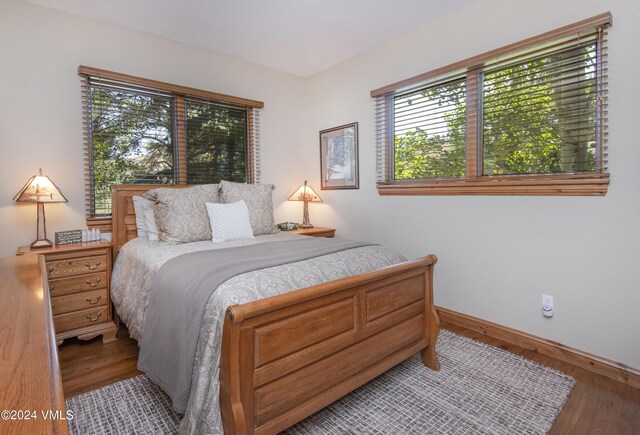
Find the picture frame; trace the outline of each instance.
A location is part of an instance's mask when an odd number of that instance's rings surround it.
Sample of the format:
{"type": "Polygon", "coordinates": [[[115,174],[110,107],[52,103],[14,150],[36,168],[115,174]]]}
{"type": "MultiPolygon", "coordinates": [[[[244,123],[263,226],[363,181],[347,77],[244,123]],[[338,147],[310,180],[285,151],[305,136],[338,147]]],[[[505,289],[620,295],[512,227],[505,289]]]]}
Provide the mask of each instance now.
{"type": "Polygon", "coordinates": [[[321,190],[340,189],[359,189],[359,169],[358,146],[358,123],[356,122],[332,128],[319,131],[320,143],[321,179],[321,190]]]}

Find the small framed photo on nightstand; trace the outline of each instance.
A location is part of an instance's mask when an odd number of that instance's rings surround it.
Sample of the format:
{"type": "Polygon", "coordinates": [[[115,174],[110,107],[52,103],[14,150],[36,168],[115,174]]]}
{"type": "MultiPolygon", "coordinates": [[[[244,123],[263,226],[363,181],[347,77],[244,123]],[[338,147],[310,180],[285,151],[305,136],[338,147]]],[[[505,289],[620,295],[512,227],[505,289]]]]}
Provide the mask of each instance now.
{"type": "Polygon", "coordinates": [[[71,230],[67,231],[55,232],[55,245],[79,243],[83,241],[82,230],[71,230]]]}

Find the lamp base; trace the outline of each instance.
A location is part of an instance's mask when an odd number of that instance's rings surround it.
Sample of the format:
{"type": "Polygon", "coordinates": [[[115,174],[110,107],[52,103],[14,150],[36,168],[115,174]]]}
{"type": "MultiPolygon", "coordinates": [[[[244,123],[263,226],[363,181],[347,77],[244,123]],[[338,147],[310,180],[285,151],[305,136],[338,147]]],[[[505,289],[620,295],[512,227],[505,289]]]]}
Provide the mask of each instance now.
{"type": "Polygon", "coordinates": [[[53,243],[50,240],[46,239],[38,239],[31,243],[30,247],[35,249],[42,248],[48,248],[53,247],[53,243]]]}
{"type": "Polygon", "coordinates": [[[304,199],[303,214],[303,220],[302,224],[299,224],[298,228],[313,228],[313,227],[312,223],[311,225],[309,219],[308,205],[308,201],[304,199]]]}
{"type": "Polygon", "coordinates": [[[53,247],[53,243],[47,238],[46,233],[46,221],[44,207],[44,202],[37,202],[37,238],[30,246],[35,249],[42,248],[48,248],[53,247]]]}

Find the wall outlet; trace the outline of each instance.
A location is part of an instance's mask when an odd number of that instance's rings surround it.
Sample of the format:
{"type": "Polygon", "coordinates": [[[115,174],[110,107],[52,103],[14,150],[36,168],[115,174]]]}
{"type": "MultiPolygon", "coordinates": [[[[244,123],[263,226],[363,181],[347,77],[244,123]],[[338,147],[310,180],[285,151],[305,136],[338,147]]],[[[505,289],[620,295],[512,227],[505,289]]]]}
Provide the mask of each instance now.
{"type": "Polygon", "coordinates": [[[553,311],[553,296],[547,295],[542,295],[542,312],[545,317],[553,317],[554,312],[553,311]]]}

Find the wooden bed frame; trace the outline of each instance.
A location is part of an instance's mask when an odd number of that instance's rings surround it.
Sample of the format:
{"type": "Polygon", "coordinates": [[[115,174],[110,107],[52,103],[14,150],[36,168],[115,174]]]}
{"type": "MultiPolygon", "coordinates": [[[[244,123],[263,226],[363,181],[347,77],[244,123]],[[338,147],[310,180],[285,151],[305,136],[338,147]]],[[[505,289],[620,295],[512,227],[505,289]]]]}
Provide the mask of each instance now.
{"type": "MultiPolygon", "coordinates": [[[[435,348],[439,328],[439,319],[434,307],[432,281],[436,256],[430,255],[419,259],[249,303],[228,307],[224,324],[220,374],[221,388],[221,411],[225,434],[258,434],[277,433],[314,413],[420,351],[423,363],[431,369],[440,370],[435,348]]],[[[112,186],[112,202],[114,257],[125,242],[136,236],[135,216],[131,197],[160,186],[138,185],[112,186]]]]}

